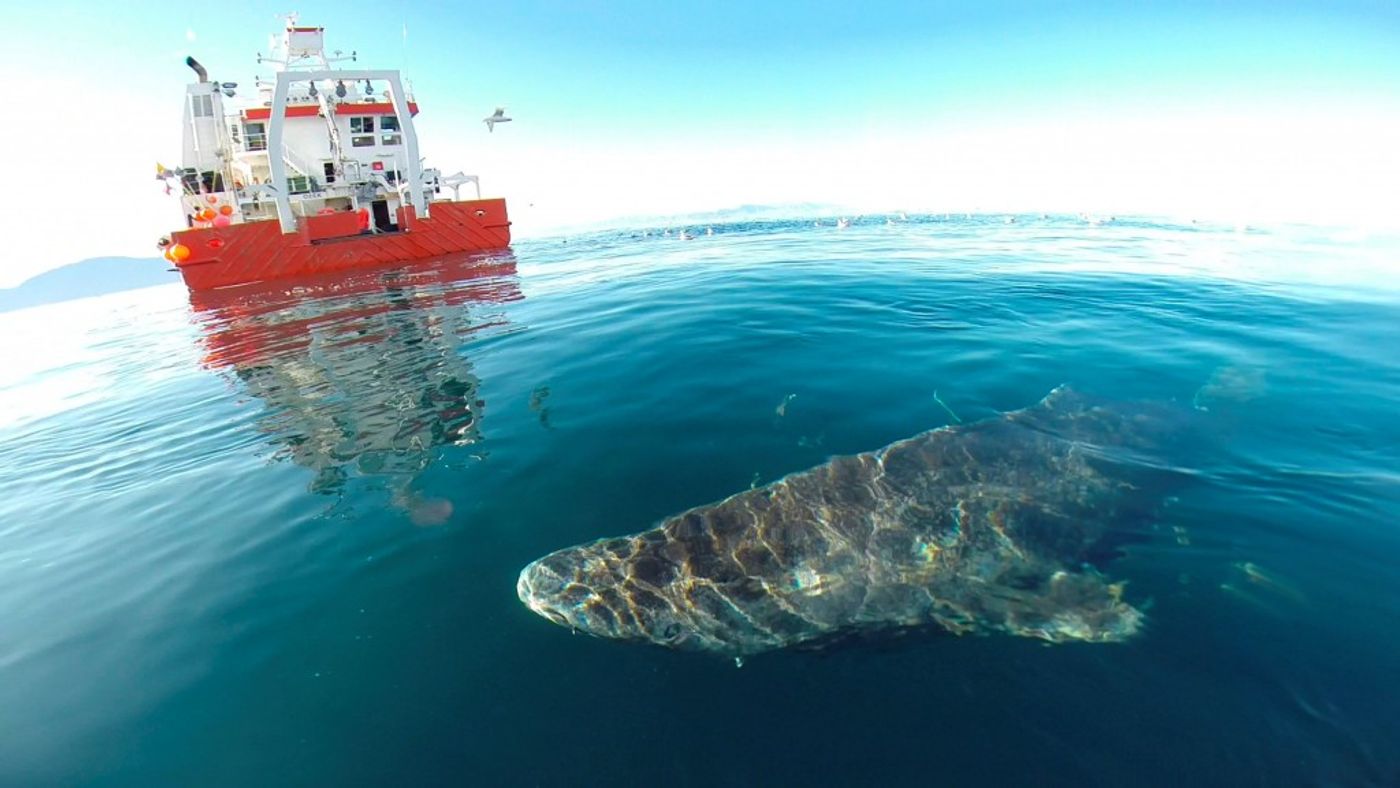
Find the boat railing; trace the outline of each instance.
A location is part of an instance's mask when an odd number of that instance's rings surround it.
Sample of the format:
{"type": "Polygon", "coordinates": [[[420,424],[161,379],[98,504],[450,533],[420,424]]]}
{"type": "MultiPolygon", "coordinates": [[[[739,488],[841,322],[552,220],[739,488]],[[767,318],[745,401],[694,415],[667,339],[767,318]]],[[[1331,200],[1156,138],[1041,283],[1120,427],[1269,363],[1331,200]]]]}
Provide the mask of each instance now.
{"type": "Polygon", "coordinates": [[[312,177],[317,174],[313,168],[291,149],[283,145],[283,161],[298,175],[306,177],[312,177]]]}

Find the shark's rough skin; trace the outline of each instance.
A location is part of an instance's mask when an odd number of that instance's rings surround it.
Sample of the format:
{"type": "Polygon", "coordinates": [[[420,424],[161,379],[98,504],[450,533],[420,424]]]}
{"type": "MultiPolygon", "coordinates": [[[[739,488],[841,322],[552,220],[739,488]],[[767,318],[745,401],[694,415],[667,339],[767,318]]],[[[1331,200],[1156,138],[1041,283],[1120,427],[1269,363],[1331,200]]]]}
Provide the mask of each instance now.
{"type": "Polygon", "coordinates": [[[954,633],[997,631],[1054,641],[1119,641],[1137,632],[1143,616],[1121,598],[1122,585],[1109,583],[1084,561],[1112,524],[1141,515],[1144,492],[1124,478],[1102,447],[1121,452],[1157,448],[1171,427],[1146,410],[1108,407],[1061,386],[1035,406],[979,422],[933,430],[871,453],[835,458],[824,465],[670,518],[650,531],[559,550],[530,564],[519,574],[518,595],[532,610],[557,623],[588,634],[739,657],[866,630],[935,624],[954,633]]]}

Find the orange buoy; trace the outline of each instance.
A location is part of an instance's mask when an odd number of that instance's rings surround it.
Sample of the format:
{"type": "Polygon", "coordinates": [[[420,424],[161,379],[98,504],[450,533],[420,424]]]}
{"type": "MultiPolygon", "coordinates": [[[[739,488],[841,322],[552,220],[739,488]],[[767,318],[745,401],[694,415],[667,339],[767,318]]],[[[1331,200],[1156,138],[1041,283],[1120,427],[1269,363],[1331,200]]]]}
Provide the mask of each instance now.
{"type": "Polygon", "coordinates": [[[209,204],[213,205],[218,203],[218,199],[217,196],[211,194],[206,196],[206,199],[209,204]]]}
{"type": "Polygon", "coordinates": [[[227,227],[231,224],[231,220],[229,216],[220,214],[214,217],[212,223],[214,227],[219,228],[227,227]]]}
{"type": "Polygon", "coordinates": [[[199,211],[198,218],[203,221],[210,221],[214,218],[215,214],[213,210],[206,208],[199,211]]]}
{"type": "Polygon", "coordinates": [[[168,261],[173,263],[175,260],[172,253],[173,246],[169,247],[166,247],[163,252],[163,257],[168,261]]]}
{"type": "Polygon", "coordinates": [[[187,246],[178,243],[171,246],[168,252],[174,262],[182,262],[186,260],[190,257],[191,251],[187,246]]]}
{"type": "Polygon", "coordinates": [[[223,205],[219,207],[218,212],[222,215],[227,216],[231,216],[233,213],[233,207],[230,205],[223,205]]]}

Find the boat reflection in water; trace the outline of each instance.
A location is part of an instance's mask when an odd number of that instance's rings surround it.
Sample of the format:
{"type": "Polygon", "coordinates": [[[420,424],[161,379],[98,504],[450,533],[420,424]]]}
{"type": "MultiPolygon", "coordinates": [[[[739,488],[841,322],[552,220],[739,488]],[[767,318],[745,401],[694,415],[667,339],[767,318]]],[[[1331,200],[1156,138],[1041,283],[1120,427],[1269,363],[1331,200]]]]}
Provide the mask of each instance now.
{"type": "Polygon", "coordinates": [[[474,335],[507,327],[504,304],[521,298],[514,257],[507,253],[453,257],[412,267],[359,272],[320,280],[304,280],[189,293],[195,320],[203,327],[206,367],[231,372],[247,392],[268,406],[257,423],[276,449],[274,459],[288,459],[315,472],[311,491],[338,495],[353,476],[380,480],[387,486],[395,504],[424,526],[445,521],[451,514],[451,502],[423,497],[412,488],[417,477],[437,460],[441,446],[476,444],[485,403],[479,396],[479,380],[460,348],[474,335]]]}

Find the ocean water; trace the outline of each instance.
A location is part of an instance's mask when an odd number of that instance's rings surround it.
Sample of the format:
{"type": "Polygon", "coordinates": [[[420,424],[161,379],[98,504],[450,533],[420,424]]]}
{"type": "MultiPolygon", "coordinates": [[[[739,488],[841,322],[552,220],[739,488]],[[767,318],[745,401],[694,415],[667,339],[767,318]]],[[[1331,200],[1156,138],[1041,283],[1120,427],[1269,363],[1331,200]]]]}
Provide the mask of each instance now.
{"type": "Polygon", "coordinates": [[[0,314],[0,784],[218,785],[337,784],[615,785],[1397,785],[1400,770],[1400,243],[1304,228],[1255,229],[1123,220],[1094,226],[1070,217],[917,217],[887,225],[883,217],[838,230],[831,220],[721,225],[688,241],[652,228],[517,243],[511,252],[327,280],[193,296],[178,284],[0,314]],[[931,632],[732,660],[575,635],[533,614],[516,599],[516,573],[533,558],[582,541],[640,531],[671,514],[959,419],[970,421],[1030,405],[1063,382],[1105,398],[1154,401],[1178,413],[1190,437],[1167,462],[1181,484],[1148,519],[1121,523],[1122,545],[1103,571],[1127,582],[1125,598],[1147,611],[1144,631],[1124,644],[1054,644],[1002,635],[955,637],[931,632]]]}

